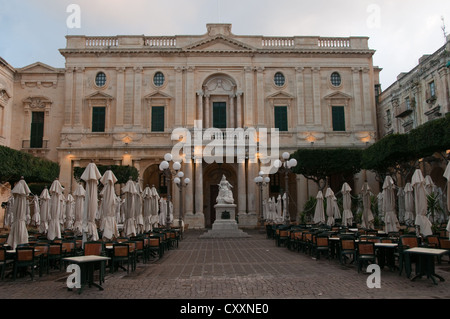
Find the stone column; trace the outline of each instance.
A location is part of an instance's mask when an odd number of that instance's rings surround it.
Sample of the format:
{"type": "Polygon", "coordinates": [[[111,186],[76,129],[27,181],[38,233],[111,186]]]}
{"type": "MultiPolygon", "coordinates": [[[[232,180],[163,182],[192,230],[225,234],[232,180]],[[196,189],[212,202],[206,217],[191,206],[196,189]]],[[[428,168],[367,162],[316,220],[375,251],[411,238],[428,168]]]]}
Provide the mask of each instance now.
{"type": "Polygon", "coordinates": [[[309,68],[308,71],[304,73],[304,78],[305,94],[304,98],[305,102],[305,123],[308,124],[313,124],[314,122],[314,113],[313,94],[312,76],[312,72],[309,68]]]}
{"type": "Polygon", "coordinates": [[[172,127],[182,127],[183,101],[182,95],[183,91],[183,68],[179,67],[175,67],[175,101],[174,118],[174,122],[172,127]]]}
{"type": "Polygon", "coordinates": [[[304,94],[303,73],[304,68],[302,67],[298,67],[294,69],[296,70],[296,75],[297,97],[297,126],[301,125],[305,125],[305,111],[304,94]]]}
{"type": "Polygon", "coordinates": [[[196,214],[200,213],[203,214],[203,174],[202,161],[201,159],[197,162],[195,162],[196,167],[195,168],[195,210],[196,214]]]}
{"type": "Polygon", "coordinates": [[[247,196],[246,195],[246,184],[245,159],[238,159],[237,162],[237,175],[238,183],[237,187],[238,195],[238,216],[245,215],[247,206],[246,203],[247,196]]]}
{"type": "Polygon", "coordinates": [[[237,103],[237,112],[236,116],[237,126],[238,128],[242,128],[243,119],[242,108],[242,103],[241,99],[242,95],[242,92],[237,92],[236,97],[237,103]]]}
{"type": "Polygon", "coordinates": [[[245,76],[245,92],[244,99],[245,97],[244,110],[244,127],[252,127],[254,126],[253,119],[253,92],[254,94],[253,87],[253,69],[250,67],[246,67],[244,68],[245,76]]]}
{"type": "Polygon", "coordinates": [[[117,88],[116,95],[117,93],[116,102],[116,126],[123,126],[124,108],[124,75],[125,67],[118,67],[116,68],[117,74],[117,88]]]}
{"type": "Polygon", "coordinates": [[[265,125],[265,114],[264,91],[264,67],[258,67],[257,70],[257,95],[256,99],[257,105],[257,119],[258,127],[264,127],[265,125]]]}
{"type": "Polygon", "coordinates": [[[197,111],[196,120],[198,120],[202,121],[202,126],[203,124],[203,98],[204,94],[203,91],[198,91],[197,94],[197,111]]]}
{"type": "Polygon", "coordinates": [[[364,101],[362,105],[362,111],[363,123],[365,127],[369,126],[373,126],[375,129],[375,122],[372,118],[372,110],[375,109],[375,105],[372,105],[372,94],[374,94],[373,85],[372,87],[370,77],[369,75],[370,69],[366,67],[362,69],[362,75],[363,93],[364,101]]]}
{"type": "Polygon", "coordinates": [[[314,124],[317,125],[323,125],[322,118],[321,106],[320,83],[321,85],[320,76],[320,67],[314,67],[313,69],[312,67],[313,89],[313,108],[314,124]]]}
{"type": "Polygon", "coordinates": [[[195,67],[191,66],[190,66],[186,68],[186,91],[185,96],[186,94],[185,112],[184,112],[186,119],[186,126],[189,127],[193,127],[194,125],[194,121],[196,118],[195,105],[194,84],[194,75],[195,67]]]}
{"type": "Polygon", "coordinates": [[[254,161],[249,160],[248,162],[247,171],[247,194],[248,214],[256,214],[256,195],[257,191],[255,181],[254,183],[254,179],[258,174],[258,163],[252,162],[254,161]]]}
{"type": "Polygon", "coordinates": [[[142,76],[143,68],[141,67],[134,67],[134,97],[133,120],[134,126],[141,126],[142,124],[142,107],[141,96],[142,80],[142,76]]]}
{"type": "Polygon", "coordinates": [[[361,110],[362,106],[361,95],[360,73],[360,68],[352,68],[353,80],[353,86],[354,104],[353,108],[354,116],[350,118],[352,118],[354,122],[352,123],[356,126],[360,126],[362,123],[362,114],[361,110]]]}
{"type": "Polygon", "coordinates": [[[230,125],[227,127],[234,128],[235,128],[235,115],[236,115],[234,103],[234,99],[235,95],[233,94],[232,93],[229,97],[229,111],[230,109],[229,115],[228,117],[229,121],[227,125],[230,125]]]}
{"type": "Polygon", "coordinates": [[[211,108],[210,101],[210,96],[211,95],[207,94],[205,96],[204,115],[205,113],[204,125],[204,129],[210,128],[210,112],[211,108]]]}
{"type": "Polygon", "coordinates": [[[184,180],[184,178],[189,178],[191,182],[185,187],[185,191],[184,202],[183,206],[186,214],[192,214],[193,212],[193,202],[194,198],[193,197],[193,182],[194,180],[192,174],[192,163],[191,158],[186,158],[187,163],[184,163],[184,171],[185,175],[183,179],[181,180],[184,180]]]}
{"type": "Polygon", "coordinates": [[[76,70],[76,87],[75,104],[75,108],[73,113],[74,115],[74,126],[78,126],[82,125],[83,107],[84,85],[83,87],[84,77],[84,72],[85,68],[83,67],[77,67],[76,70]]]}
{"type": "Polygon", "coordinates": [[[73,68],[68,68],[67,70],[66,68],[65,81],[65,108],[64,125],[69,126],[73,124],[72,114],[73,110],[73,83],[74,77],[73,72],[73,68]]]}

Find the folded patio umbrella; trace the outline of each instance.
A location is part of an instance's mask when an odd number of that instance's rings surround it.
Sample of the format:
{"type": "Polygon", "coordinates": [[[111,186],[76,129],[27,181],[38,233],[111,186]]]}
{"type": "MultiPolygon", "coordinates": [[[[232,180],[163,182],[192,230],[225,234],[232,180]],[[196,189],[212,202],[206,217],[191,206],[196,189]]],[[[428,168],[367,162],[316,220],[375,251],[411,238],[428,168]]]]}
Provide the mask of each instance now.
{"type": "Polygon", "coordinates": [[[11,192],[14,197],[14,204],[12,212],[13,214],[13,221],[7,241],[8,245],[14,250],[18,245],[28,243],[28,232],[26,224],[26,220],[27,208],[28,204],[27,201],[27,197],[31,192],[27,184],[23,178],[19,182],[18,181],[11,192]]]}

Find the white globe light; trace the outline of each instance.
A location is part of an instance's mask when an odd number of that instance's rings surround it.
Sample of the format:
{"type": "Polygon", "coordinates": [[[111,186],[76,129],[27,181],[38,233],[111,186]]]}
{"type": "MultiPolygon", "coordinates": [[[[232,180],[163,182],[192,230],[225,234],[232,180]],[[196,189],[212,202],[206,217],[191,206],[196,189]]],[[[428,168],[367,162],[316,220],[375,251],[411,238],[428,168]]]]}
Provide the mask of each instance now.
{"type": "Polygon", "coordinates": [[[255,177],[254,180],[255,183],[258,183],[258,177],[255,177]]]}
{"type": "Polygon", "coordinates": [[[174,179],[174,183],[176,184],[180,184],[180,178],[176,177],[174,179]]]}
{"type": "Polygon", "coordinates": [[[181,164],[178,162],[176,162],[173,164],[173,168],[178,171],[179,170],[181,169],[181,164]]]}
{"type": "Polygon", "coordinates": [[[160,165],[163,171],[164,170],[169,168],[169,163],[167,161],[163,161],[160,165]]]}
{"type": "Polygon", "coordinates": [[[163,171],[162,164],[162,162],[159,166],[159,170],[162,171],[163,171]]]}
{"type": "Polygon", "coordinates": [[[263,176],[264,174],[263,170],[262,172],[261,170],[259,173],[259,176],[263,176]]]}
{"type": "Polygon", "coordinates": [[[265,183],[269,183],[270,182],[270,178],[269,177],[265,177],[264,180],[265,183]]]}
{"type": "Polygon", "coordinates": [[[290,154],[288,152],[284,152],[282,155],[283,159],[287,160],[288,158],[289,160],[290,154]]]}
{"type": "Polygon", "coordinates": [[[274,161],[274,167],[276,168],[280,168],[282,166],[282,162],[281,161],[277,159],[277,160],[274,161]]]}
{"type": "Polygon", "coordinates": [[[290,166],[293,167],[297,166],[297,160],[293,158],[289,160],[290,166]]]}
{"type": "Polygon", "coordinates": [[[185,182],[186,185],[190,183],[190,179],[189,178],[185,178],[184,182],[185,182]]]}
{"type": "Polygon", "coordinates": [[[256,179],[258,183],[262,183],[263,181],[263,177],[262,176],[258,176],[257,178],[256,176],[256,179]]]}
{"type": "Polygon", "coordinates": [[[177,175],[179,178],[183,178],[184,177],[184,173],[181,171],[180,172],[179,171],[177,175]]]}
{"type": "Polygon", "coordinates": [[[172,159],[172,155],[170,153],[166,153],[168,154],[165,154],[164,159],[165,161],[170,162],[172,159]]]}

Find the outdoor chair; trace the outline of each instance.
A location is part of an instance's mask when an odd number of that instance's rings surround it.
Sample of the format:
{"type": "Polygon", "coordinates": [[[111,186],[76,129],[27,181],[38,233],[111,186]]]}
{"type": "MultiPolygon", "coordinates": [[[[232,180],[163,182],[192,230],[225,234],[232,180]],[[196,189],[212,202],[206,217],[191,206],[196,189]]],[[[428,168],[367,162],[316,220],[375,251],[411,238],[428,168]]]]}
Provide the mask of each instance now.
{"type": "MultiPolygon", "coordinates": [[[[447,238],[441,238],[440,236],[439,241],[439,245],[440,249],[442,249],[447,250],[447,254],[449,259],[448,262],[450,265],[450,241],[447,236],[447,238]]],[[[441,261],[442,258],[440,257],[439,261],[441,261]]]]}
{"type": "Polygon", "coordinates": [[[62,263],[63,254],[62,247],[62,243],[55,243],[53,242],[49,244],[49,248],[48,253],[49,265],[54,268],[53,269],[57,268],[61,271],[63,270],[62,263]]]}
{"type": "Polygon", "coordinates": [[[31,281],[34,279],[34,269],[37,265],[34,253],[34,248],[30,246],[25,246],[21,247],[16,247],[16,252],[14,262],[13,277],[14,281],[17,277],[18,270],[21,270],[23,274],[25,274],[29,266],[30,270],[31,281]]]}
{"type": "Polygon", "coordinates": [[[313,233],[311,232],[307,232],[303,234],[302,241],[302,250],[304,253],[311,254],[312,250],[312,246],[313,242],[312,243],[313,237],[313,233]]]}
{"type": "Polygon", "coordinates": [[[7,256],[7,252],[6,254],[7,248],[5,247],[0,247],[0,263],[1,279],[3,280],[5,277],[5,273],[6,269],[9,265],[13,263],[13,260],[8,259],[7,256]]]}
{"type": "Polygon", "coordinates": [[[92,255],[99,256],[104,256],[104,246],[103,242],[99,241],[89,241],[84,243],[83,255],[86,256],[92,255]]]}
{"type": "Polygon", "coordinates": [[[328,260],[330,257],[330,251],[329,240],[328,236],[322,235],[317,235],[319,236],[314,236],[314,244],[313,248],[315,255],[316,258],[319,259],[321,254],[325,253],[328,260]]]}
{"type": "Polygon", "coordinates": [[[149,252],[149,256],[161,258],[162,257],[164,253],[164,249],[162,246],[161,241],[161,237],[159,236],[149,236],[149,241],[148,246],[149,252]]]}
{"type": "Polygon", "coordinates": [[[357,252],[357,249],[354,237],[348,236],[350,237],[340,237],[339,252],[339,260],[341,264],[345,264],[348,257],[348,256],[352,256],[352,260],[351,262],[352,264],[355,260],[357,252]]]}
{"type": "Polygon", "coordinates": [[[139,257],[143,257],[142,258],[143,263],[146,263],[147,259],[147,256],[145,248],[144,239],[142,238],[137,237],[135,238],[131,238],[131,241],[135,242],[135,250],[137,262],[139,262],[139,257]]]}
{"type": "Polygon", "coordinates": [[[363,267],[368,268],[366,267],[370,264],[368,263],[376,263],[375,242],[366,241],[364,242],[358,242],[357,245],[357,264],[358,272],[359,274],[363,267]]]}
{"type": "Polygon", "coordinates": [[[129,249],[130,258],[131,262],[131,270],[134,271],[136,270],[137,260],[136,242],[132,241],[130,241],[125,244],[128,244],[130,248],[129,249]]]}
{"type": "Polygon", "coordinates": [[[429,235],[425,237],[424,241],[424,245],[430,248],[438,248],[440,247],[439,236],[437,235],[429,235]]]}
{"type": "Polygon", "coordinates": [[[112,245],[114,246],[113,247],[110,272],[114,272],[116,269],[120,268],[129,273],[129,267],[132,262],[130,252],[130,246],[126,243],[116,243],[112,245]],[[126,264],[128,268],[126,268],[122,265],[126,264]]]}
{"type": "Polygon", "coordinates": [[[44,269],[47,274],[49,274],[49,243],[45,243],[37,242],[34,247],[35,249],[35,257],[38,258],[39,270],[39,276],[41,277],[44,271],[44,269]]]}
{"type": "Polygon", "coordinates": [[[291,233],[287,230],[278,229],[277,241],[277,245],[278,247],[283,246],[281,245],[287,246],[287,244],[289,240],[289,233],[291,233]]]}
{"type": "MultiPolygon", "coordinates": [[[[399,275],[401,275],[403,270],[403,268],[408,269],[409,265],[406,265],[405,258],[405,254],[407,253],[403,252],[408,249],[421,246],[421,243],[420,238],[414,235],[403,235],[399,237],[398,255],[399,271],[399,275]]],[[[417,260],[417,256],[413,255],[412,254],[409,258],[411,264],[416,262],[417,260]]],[[[410,275],[409,271],[408,270],[407,274],[408,278],[410,275]]]]}

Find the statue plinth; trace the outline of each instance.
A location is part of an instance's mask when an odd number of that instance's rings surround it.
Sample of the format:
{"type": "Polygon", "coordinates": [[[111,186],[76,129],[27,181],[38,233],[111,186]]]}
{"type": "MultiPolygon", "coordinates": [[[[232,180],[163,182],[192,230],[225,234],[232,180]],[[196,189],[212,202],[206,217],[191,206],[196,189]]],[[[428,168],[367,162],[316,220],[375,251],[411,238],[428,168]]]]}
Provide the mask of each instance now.
{"type": "Polygon", "coordinates": [[[215,207],[216,213],[216,218],[214,222],[211,230],[204,234],[198,238],[245,238],[251,236],[239,229],[235,217],[235,213],[237,205],[233,204],[217,204],[213,207],[215,207]]]}

